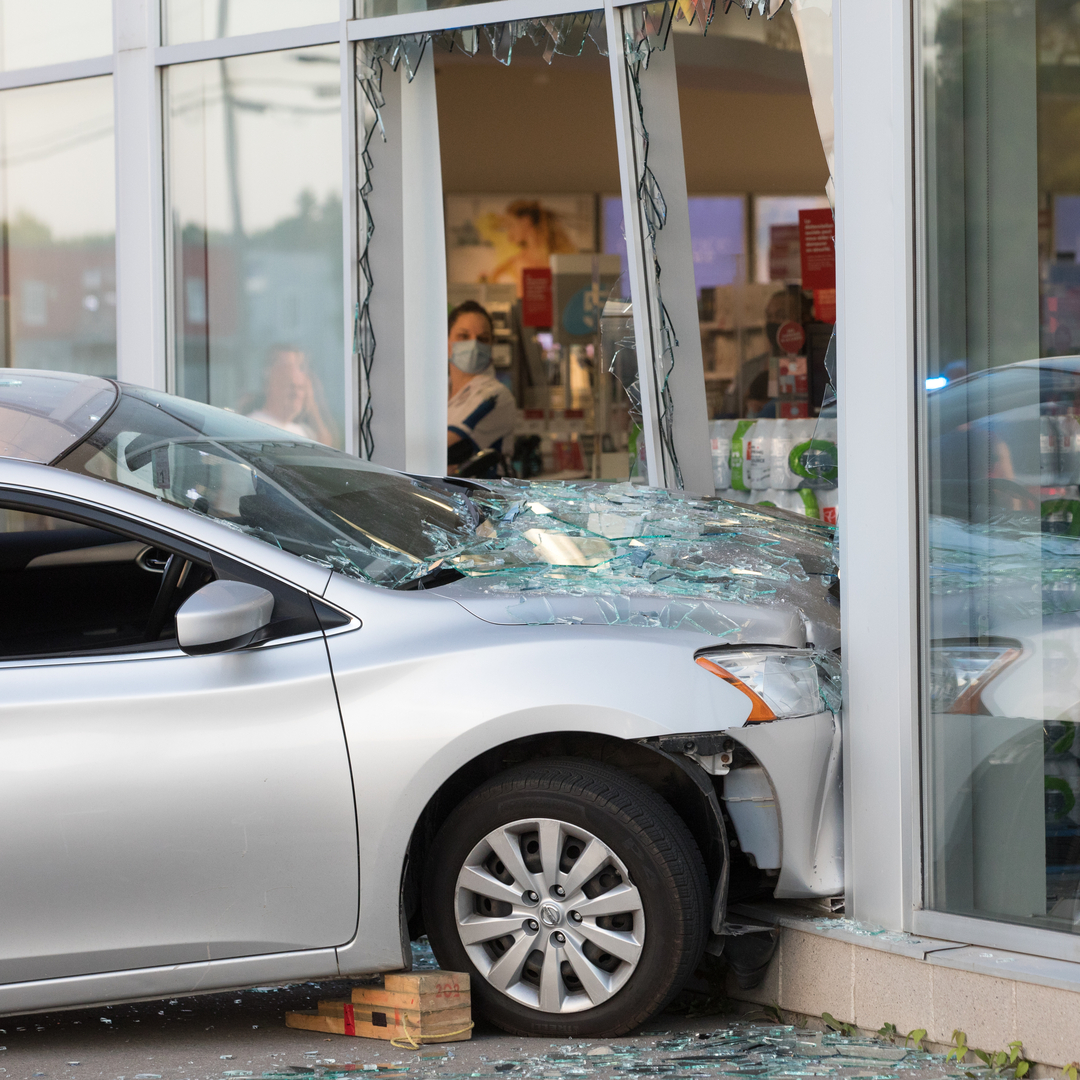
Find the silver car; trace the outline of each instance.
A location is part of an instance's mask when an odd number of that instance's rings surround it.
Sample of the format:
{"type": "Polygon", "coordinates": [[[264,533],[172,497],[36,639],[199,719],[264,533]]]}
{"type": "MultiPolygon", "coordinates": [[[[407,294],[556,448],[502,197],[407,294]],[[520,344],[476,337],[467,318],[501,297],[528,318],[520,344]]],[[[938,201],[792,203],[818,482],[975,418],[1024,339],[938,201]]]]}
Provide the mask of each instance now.
{"type": "Polygon", "coordinates": [[[477,1009],[505,1030],[554,1036],[617,1034],[644,1022],[678,992],[706,950],[734,949],[728,902],[756,896],[825,897],[842,892],[837,574],[832,529],[780,513],[626,484],[490,482],[408,477],[227,411],[100,378],[10,369],[0,373],[0,563],[3,603],[0,631],[0,1013],[10,1013],[400,969],[410,964],[409,941],[427,933],[441,967],[470,972],[477,1009]]]}

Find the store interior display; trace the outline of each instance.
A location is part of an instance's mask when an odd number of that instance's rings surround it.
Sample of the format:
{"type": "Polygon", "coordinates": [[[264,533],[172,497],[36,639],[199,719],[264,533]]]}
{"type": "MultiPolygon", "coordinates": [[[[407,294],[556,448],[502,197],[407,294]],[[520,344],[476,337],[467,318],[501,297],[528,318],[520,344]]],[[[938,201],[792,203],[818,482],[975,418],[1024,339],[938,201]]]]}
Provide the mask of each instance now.
{"type": "MultiPolygon", "coordinates": [[[[377,130],[380,71],[403,64],[410,75],[424,62],[434,63],[444,197],[449,306],[468,299],[491,306],[494,373],[513,393],[520,412],[508,471],[548,477],[645,480],[634,374],[625,369],[634,348],[607,43],[600,11],[537,21],[465,28],[434,35],[360,43],[357,73],[374,111],[365,136],[377,130]],[[605,346],[602,327],[609,312],[622,331],[605,346]]],[[[709,419],[811,419],[817,415],[825,389],[823,358],[835,314],[803,280],[808,252],[799,214],[829,212],[824,193],[829,177],[793,16],[785,5],[761,18],[702,5],[684,10],[668,3],[635,8],[631,80],[648,80],[648,56],[658,48],[674,51],[689,201],[690,226],[709,419]]],[[[673,420],[663,391],[674,360],[674,343],[692,329],[672,324],[661,296],[662,348],[656,379],[660,392],[661,439],[673,420]]],[[[668,209],[644,162],[638,193],[653,209],[650,228],[661,229],[668,209]]],[[[636,120],[644,131],[651,121],[643,112],[636,120]]],[[[366,341],[361,310],[361,359],[366,341]]]]}

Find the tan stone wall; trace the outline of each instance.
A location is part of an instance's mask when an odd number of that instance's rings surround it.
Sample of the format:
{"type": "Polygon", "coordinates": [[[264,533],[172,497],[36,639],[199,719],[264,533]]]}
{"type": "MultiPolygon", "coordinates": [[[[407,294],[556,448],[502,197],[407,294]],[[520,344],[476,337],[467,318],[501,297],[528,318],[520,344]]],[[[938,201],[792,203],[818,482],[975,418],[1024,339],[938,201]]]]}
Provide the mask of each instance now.
{"type": "Polygon", "coordinates": [[[783,1010],[819,1018],[823,1012],[864,1029],[876,1030],[888,1022],[904,1033],[917,1028],[926,1028],[930,1042],[948,1045],[956,1028],[966,1033],[969,1045],[988,1050],[1004,1049],[1010,1041],[1021,1039],[1028,1059],[1056,1068],[1080,1058],[1080,993],[962,970],[783,927],[778,952],[761,987],[748,992],[730,984],[727,991],[733,999],[778,1005],[783,1010]]]}

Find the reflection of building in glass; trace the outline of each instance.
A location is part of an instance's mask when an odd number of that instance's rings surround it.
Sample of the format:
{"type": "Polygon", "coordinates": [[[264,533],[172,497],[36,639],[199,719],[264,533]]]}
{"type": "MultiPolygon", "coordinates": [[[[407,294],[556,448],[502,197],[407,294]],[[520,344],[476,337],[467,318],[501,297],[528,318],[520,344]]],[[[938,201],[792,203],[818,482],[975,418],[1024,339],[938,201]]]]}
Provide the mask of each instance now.
{"type": "Polygon", "coordinates": [[[0,274],[8,300],[2,311],[3,325],[0,340],[0,364],[57,369],[100,375],[116,374],[116,284],[114,162],[111,79],[106,77],[2,92],[0,102],[0,274]]]}
{"type": "Polygon", "coordinates": [[[333,404],[324,429],[337,444],[343,439],[343,321],[340,140],[336,46],[187,65],[170,73],[169,93],[172,145],[173,257],[176,268],[174,350],[177,387],[187,396],[242,411],[263,392],[267,369],[282,346],[304,353],[320,394],[333,404]],[[278,150],[289,140],[298,151],[282,163],[278,150]]]}

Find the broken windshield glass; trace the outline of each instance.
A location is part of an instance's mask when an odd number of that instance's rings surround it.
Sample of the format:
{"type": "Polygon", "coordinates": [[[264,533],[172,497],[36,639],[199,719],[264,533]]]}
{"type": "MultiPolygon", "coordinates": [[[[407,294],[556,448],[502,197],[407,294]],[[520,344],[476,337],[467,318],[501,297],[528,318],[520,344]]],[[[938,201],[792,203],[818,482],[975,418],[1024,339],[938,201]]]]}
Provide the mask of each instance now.
{"type": "Polygon", "coordinates": [[[59,466],[117,483],[204,515],[298,555],[379,586],[417,586],[439,571],[478,580],[483,593],[506,597],[515,622],[559,622],[557,597],[593,597],[587,615],[566,614],[568,620],[674,626],[688,621],[719,637],[738,630],[742,623],[731,605],[762,604],[784,608],[813,579],[821,606],[837,574],[833,529],[773,512],[626,483],[533,483],[508,479],[469,491],[443,482],[423,482],[237,415],[150,391],[126,389],[108,421],[61,461],[59,466]]]}
{"type": "Polygon", "coordinates": [[[242,416],[154,392],[128,388],[108,421],[64,458],[59,466],[114,482],[212,518],[290,552],[381,585],[396,585],[422,577],[429,565],[471,540],[478,518],[464,495],[446,494],[422,482],[242,416]]]}

